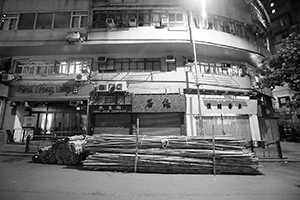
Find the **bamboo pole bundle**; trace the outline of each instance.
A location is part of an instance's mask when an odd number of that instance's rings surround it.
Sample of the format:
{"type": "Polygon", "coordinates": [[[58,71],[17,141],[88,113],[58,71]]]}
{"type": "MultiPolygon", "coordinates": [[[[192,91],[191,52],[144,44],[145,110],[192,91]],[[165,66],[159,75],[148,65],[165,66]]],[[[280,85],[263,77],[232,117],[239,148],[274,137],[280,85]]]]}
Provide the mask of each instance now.
{"type": "MultiPolygon", "coordinates": [[[[170,148],[179,149],[179,148],[186,149],[195,149],[199,148],[204,149],[212,149],[212,139],[207,137],[204,138],[188,136],[148,136],[142,135],[138,136],[139,146],[140,149],[159,148],[166,148],[166,147],[170,148]]],[[[136,135],[123,135],[105,134],[101,134],[87,139],[87,143],[85,147],[88,151],[90,147],[96,148],[94,147],[105,148],[109,147],[118,148],[134,148],[136,145],[136,135]]],[[[216,149],[243,149],[247,143],[245,141],[221,136],[217,136],[215,139],[215,145],[216,149]]]]}
{"type": "Polygon", "coordinates": [[[36,153],[31,159],[35,162],[40,162],[46,164],[61,164],[72,165],[79,164],[84,158],[83,147],[85,142],[84,138],[77,136],[76,138],[74,137],[67,138],[58,140],[51,146],[46,147],[39,149],[36,153]]]}
{"type": "Polygon", "coordinates": [[[86,138],[87,142],[83,148],[91,153],[83,162],[84,168],[94,170],[137,172],[174,173],[183,173],[206,174],[218,173],[241,174],[260,174],[258,159],[244,147],[248,144],[241,139],[218,136],[214,138],[214,144],[211,138],[178,136],[170,136],[166,137],[162,136],[126,135],[101,134],[86,138]]]}

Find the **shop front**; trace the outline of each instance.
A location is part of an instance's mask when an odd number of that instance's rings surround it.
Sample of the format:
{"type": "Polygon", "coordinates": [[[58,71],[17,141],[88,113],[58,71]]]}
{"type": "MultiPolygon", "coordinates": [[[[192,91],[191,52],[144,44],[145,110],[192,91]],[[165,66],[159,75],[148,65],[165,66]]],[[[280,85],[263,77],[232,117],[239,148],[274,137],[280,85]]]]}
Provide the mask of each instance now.
{"type": "Polygon", "coordinates": [[[132,94],[123,96],[118,95],[114,96],[103,96],[96,102],[91,102],[90,109],[91,117],[91,129],[94,134],[110,133],[111,134],[135,134],[136,128],[139,125],[139,134],[144,135],[185,135],[184,123],[185,101],[185,97],[180,95],[145,94],[132,94]],[[109,99],[115,99],[115,103],[105,104],[109,99]]]}
{"type": "Polygon", "coordinates": [[[76,82],[65,83],[59,82],[51,82],[42,84],[38,83],[22,84],[12,86],[8,98],[8,105],[6,111],[6,117],[4,121],[4,127],[12,132],[14,142],[19,142],[24,143],[27,134],[32,134],[32,140],[50,140],[56,138],[87,133],[87,103],[90,91],[92,90],[91,86],[87,84],[84,85],[76,82]],[[29,127],[28,125],[27,119],[31,119],[31,123],[29,127]]]}
{"type": "Polygon", "coordinates": [[[247,97],[228,95],[201,95],[200,100],[200,110],[198,107],[198,99],[197,95],[187,95],[187,129],[188,135],[194,135],[207,136],[211,137],[213,134],[216,135],[229,136],[238,138],[242,138],[246,140],[252,140],[257,141],[261,140],[260,135],[257,112],[257,100],[252,100],[247,97]],[[199,116],[199,109],[201,113],[199,116]],[[200,128],[199,123],[201,123],[201,127],[200,128]]]}
{"type": "Polygon", "coordinates": [[[139,125],[140,133],[146,135],[163,135],[161,136],[170,135],[186,135],[185,128],[185,113],[186,109],[185,102],[185,96],[177,94],[154,94],[144,95],[134,95],[133,102],[133,110],[134,114],[133,118],[135,121],[139,118],[139,125]]]}

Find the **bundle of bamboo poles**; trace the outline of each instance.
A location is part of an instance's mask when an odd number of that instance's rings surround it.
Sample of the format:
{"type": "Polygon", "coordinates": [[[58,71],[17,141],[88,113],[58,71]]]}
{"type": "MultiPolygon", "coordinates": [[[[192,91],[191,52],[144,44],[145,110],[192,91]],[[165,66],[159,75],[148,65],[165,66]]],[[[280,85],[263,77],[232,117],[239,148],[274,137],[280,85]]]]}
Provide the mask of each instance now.
{"type": "Polygon", "coordinates": [[[82,157],[84,156],[83,149],[85,141],[85,138],[82,136],[71,136],[73,137],[69,137],[55,141],[55,143],[50,146],[45,147],[38,150],[34,156],[32,156],[33,163],[34,162],[38,162],[46,164],[56,164],[73,165],[80,164],[80,163],[83,159],[82,157]]]}
{"type": "Polygon", "coordinates": [[[127,135],[101,134],[86,138],[86,143],[84,149],[91,153],[83,162],[84,168],[94,170],[133,172],[159,173],[202,174],[211,174],[215,173],[222,174],[259,174],[260,172],[258,159],[254,155],[254,154],[246,149],[247,142],[240,139],[218,136],[213,139],[207,137],[181,136],[163,136],[127,135]]]}

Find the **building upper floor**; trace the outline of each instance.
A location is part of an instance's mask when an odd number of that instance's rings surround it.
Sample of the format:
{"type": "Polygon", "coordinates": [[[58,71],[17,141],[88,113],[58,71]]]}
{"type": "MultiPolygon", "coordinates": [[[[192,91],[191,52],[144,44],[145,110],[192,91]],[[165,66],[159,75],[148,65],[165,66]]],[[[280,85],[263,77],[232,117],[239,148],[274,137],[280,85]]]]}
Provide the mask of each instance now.
{"type": "MultiPolygon", "coordinates": [[[[56,0],[48,1],[42,0],[19,0],[2,1],[1,20],[0,43],[2,47],[65,45],[67,39],[67,43],[77,43],[81,45],[91,45],[107,43],[130,43],[159,41],[166,42],[190,41],[192,37],[196,42],[227,46],[255,52],[266,56],[272,48],[268,37],[269,21],[259,1],[224,0],[220,1],[214,0],[207,1],[179,0],[159,0],[155,1],[137,0],[56,0]]],[[[0,51],[2,55],[14,54],[13,50],[8,49],[0,51]]]]}

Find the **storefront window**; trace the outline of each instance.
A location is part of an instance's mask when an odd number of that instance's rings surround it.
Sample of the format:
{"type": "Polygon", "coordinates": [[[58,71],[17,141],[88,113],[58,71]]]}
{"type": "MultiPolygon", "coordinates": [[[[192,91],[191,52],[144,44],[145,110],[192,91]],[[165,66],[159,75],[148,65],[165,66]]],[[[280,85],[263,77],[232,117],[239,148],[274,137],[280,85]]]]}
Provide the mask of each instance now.
{"type": "Polygon", "coordinates": [[[87,115],[85,110],[76,110],[76,108],[69,105],[69,101],[65,103],[51,103],[46,106],[39,106],[33,109],[32,115],[37,117],[38,121],[37,122],[37,127],[34,135],[43,135],[47,134],[52,136],[52,134],[59,136],[67,136],[85,133],[86,129],[86,119],[87,115]]]}
{"type": "Polygon", "coordinates": [[[41,113],[39,116],[38,125],[38,134],[42,134],[40,135],[47,134],[51,134],[51,130],[53,125],[53,120],[54,114],[41,113]]]}
{"type": "Polygon", "coordinates": [[[64,113],[63,122],[63,130],[65,131],[69,131],[70,129],[70,114],[68,113],[64,113]]]}

